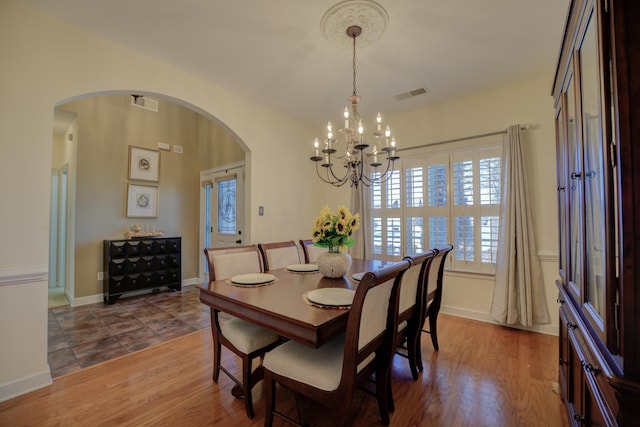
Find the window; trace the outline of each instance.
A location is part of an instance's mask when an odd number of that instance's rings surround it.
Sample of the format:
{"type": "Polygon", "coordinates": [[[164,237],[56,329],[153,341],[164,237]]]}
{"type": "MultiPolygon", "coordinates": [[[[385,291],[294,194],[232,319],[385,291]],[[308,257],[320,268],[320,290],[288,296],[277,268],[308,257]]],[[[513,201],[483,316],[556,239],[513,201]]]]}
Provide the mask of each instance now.
{"type": "Polygon", "coordinates": [[[429,249],[452,243],[455,250],[450,258],[452,269],[474,272],[494,273],[500,221],[500,207],[502,184],[501,142],[488,145],[468,147],[449,152],[403,158],[398,168],[386,182],[369,187],[372,232],[372,253],[381,259],[398,260],[407,255],[411,256],[429,249]]]}

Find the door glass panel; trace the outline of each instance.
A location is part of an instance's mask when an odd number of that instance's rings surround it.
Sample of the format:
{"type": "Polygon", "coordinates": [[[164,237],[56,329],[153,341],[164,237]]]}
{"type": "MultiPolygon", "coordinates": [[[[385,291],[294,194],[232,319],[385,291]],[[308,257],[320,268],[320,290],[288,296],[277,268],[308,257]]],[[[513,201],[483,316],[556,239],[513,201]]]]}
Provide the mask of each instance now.
{"type": "Polygon", "coordinates": [[[603,316],[603,312],[605,293],[606,249],[605,244],[606,238],[605,233],[604,164],[602,133],[602,122],[599,103],[599,87],[597,49],[597,39],[592,19],[588,26],[579,52],[581,75],[583,136],[584,144],[584,175],[585,223],[585,265],[586,269],[585,292],[585,302],[589,302],[598,315],[603,316]]]}
{"type": "Polygon", "coordinates": [[[218,223],[218,233],[225,234],[236,234],[236,177],[229,179],[220,181],[217,183],[218,189],[218,223]]]}
{"type": "Polygon", "coordinates": [[[569,212],[570,228],[569,230],[571,251],[570,270],[569,281],[573,284],[572,289],[575,295],[580,297],[580,289],[582,282],[582,252],[583,248],[581,204],[582,192],[582,162],[581,158],[582,152],[576,133],[576,103],[573,77],[570,77],[566,97],[568,153],[569,181],[569,212]]]}

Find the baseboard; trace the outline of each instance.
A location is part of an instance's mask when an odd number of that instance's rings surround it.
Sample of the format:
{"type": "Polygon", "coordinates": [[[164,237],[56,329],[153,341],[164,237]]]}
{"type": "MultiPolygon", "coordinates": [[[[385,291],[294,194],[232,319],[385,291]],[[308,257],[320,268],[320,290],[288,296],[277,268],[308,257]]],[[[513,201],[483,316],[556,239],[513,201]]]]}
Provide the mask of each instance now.
{"type": "Polygon", "coordinates": [[[29,376],[6,384],[0,385],[0,402],[2,402],[38,389],[51,385],[52,381],[51,373],[48,364],[47,366],[47,370],[29,376]]]}
{"type": "MultiPolygon", "coordinates": [[[[70,302],[71,306],[74,307],[97,303],[104,302],[104,294],[100,294],[87,296],[85,297],[73,298],[71,295],[67,294],[67,298],[70,302]]],[[[181,281],[182,288],[200,283],[200,280],[197,278],[191,278],[189,279],[185,279],[181,281]]],[[[127,292],[125,296],[134,296],[146,294],[153,292],[150,288],[137,291],[127,292]]],[[[158,288],[161,289],[168,289],[165,285],[158,288]]]]}
{"type": "Polygon", "coordinates": [[[440,312],[450,315],[465,318],[498,325],[539,333],[556,336],[559,336],[558,325],[549,324],[547,325],[535,325],[531,327],[526,327],[518,324],[510,325],[505,325],[498,322],[488,313],[452,306],[448,306],[442,305],[440,312]]]}

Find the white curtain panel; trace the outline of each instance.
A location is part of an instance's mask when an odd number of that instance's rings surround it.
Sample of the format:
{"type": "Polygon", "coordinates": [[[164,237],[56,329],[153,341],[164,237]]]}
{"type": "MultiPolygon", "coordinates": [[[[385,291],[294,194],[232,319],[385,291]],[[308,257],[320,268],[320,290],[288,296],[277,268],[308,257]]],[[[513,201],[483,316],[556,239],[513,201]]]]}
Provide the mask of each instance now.
{"type": "Polygon", "coordinates": [[[350,209],[353,214],[360,213],[361,227],[358,231],[354,232],[354,244],[350,251],[351,256],[355,258],[371,259],[372,255],[370,251],[368,239],[372,234],[370,219],[370,210],[368,205],[365,201],[365,193],[364,184],[360,184],[357,189],[355,186],[351,188],[351,205],[350,209]]]}
{"type": "Polygon", "coordinates": [[[551,323],[546,303],[542,272],[537,253],[531,218],[531,212],[527,189],[522,138],[519,124],[508,127],[505,138],[503,153],[503,187],[501,213],[501,221],[494,290],[490,313],[494,319],[503,324],[514,324],[519,323],[524,326],[551,323]]]}

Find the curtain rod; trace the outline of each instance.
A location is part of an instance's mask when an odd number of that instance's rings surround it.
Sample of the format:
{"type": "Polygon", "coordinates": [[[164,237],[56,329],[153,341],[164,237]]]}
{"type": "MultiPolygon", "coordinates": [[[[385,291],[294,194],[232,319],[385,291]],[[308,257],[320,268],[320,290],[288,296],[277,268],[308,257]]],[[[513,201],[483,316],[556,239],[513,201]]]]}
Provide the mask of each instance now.
{"type": "MultiPolygon", "coordinates": [[[[467,140],[503,134],[506,134],[506,130],[505,130],[469,136],[440,141],[432,143],[424,144],[416,146],[401,148],[396,150],[396,152],[417,149],[445,144],[467,140]]],[[[521,126],[520,129],[525,130],[529,129],[529,126],[521,126]]]]}

